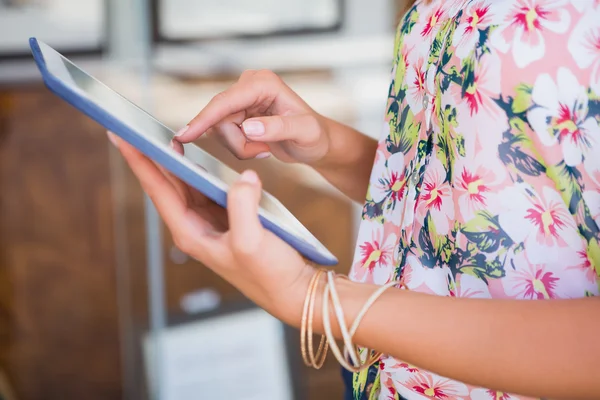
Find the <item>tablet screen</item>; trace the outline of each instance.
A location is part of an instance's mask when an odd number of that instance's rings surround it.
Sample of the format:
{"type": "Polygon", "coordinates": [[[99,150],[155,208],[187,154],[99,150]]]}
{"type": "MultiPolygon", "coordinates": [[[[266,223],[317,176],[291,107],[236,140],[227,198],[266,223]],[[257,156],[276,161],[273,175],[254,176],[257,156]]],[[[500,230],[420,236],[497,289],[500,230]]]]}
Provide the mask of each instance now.
{"type": "MultiPolygon", "coordinates": [[[[55,76],[71,89],[91,101],[122,122],[138,134],[194,169],[201,176],[219,188],[226,191],[229,185],[236,181],[239,176],[238,173],[194,144],[188,144],[184,146],[185,156],[180,155],[170,147],[170,143],[174,136],[174,132],[149,114],[101,82],[89,75],[53,49],[42,42],[38,42],[48,69],[55,76]]],[[[264,191],[259,206],[268,213],[261,212],[262,215],[270,219],[275,223],[283,227],[291,233],[323,251],[329,253],[319,241],[275,198],[264,191]]]]}

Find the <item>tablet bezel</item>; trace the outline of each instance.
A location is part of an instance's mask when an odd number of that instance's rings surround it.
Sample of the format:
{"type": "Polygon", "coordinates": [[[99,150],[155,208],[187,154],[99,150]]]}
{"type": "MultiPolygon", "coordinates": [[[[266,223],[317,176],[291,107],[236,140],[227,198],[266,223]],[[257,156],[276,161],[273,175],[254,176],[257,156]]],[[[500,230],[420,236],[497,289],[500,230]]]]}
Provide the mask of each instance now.
{"type": "MultiPolygon", "coordinates": [[[[98,83],[110,90],[144,113],[148,117],[172,133],[173,131],[149,114],[86,72],[50,46],[32,37],[30,43],[32,53],[45,84],[52,92],[74,107],[122,138],[152,159],[220,205],[226,207],[227,184],[223,185],[219,179],[202,170],[187,159],[161,143],[138,132],[94,102],[74,83],[69,84],[67,77],[56,76],[56,71],[51,72],[45,56],[54,56],[66,61],[98,83]]],[[[274,197],[264,190],[263,197],[281,211],[289,221],[282,220],[263,208],[259,208],[259,217],[264,227],[274,233],[305,257],[320,265],[334,265],[338,263],[337,258],[321,243],[274,197]],[[300,234],[304,230],[306,237],[300,234]]],[[[186,150],[201,151],[203,156],[217,161],[225,168],[236,174],[236,172],[194,144],[185,144],[186,150]]]]}

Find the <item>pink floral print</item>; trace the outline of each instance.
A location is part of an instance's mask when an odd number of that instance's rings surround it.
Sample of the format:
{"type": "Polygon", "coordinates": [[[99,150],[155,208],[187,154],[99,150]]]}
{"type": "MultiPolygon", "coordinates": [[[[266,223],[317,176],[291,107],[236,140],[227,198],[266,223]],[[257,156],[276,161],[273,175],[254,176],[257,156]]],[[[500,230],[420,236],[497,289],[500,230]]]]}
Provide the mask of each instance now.
{"type": "MultiPolygon", "coordinates": [[[[363,212],[350,278],[356,281],[381,284],[400,279],[407,289],[438,296],[484,298],[506,298],[530,301],[600,295],[600,0],[434,0],[428,3],[418,0],[399,23],[384,132],[381,136],[363,212]]],[[[394,399],[467,399],[523,400],[527,397],[467,385],[435,374],[386,355],[368,371],[353,376],[355,400],[394,399]]]]}

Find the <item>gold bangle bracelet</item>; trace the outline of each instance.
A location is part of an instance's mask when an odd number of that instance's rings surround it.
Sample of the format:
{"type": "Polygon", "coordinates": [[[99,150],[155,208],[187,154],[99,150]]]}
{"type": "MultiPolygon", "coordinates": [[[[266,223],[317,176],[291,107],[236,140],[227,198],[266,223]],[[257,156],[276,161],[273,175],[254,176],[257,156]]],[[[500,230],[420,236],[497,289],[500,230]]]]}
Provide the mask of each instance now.
{"type": "MultiPolygon", "coordinates": [[[[361,364],[355,348],[352,343],[352,333],[349,332],[345,321],[345,317],[334,281],[336,276],[331,270],[327,274],[327,282],[329,289],[329,293],[342,338],[344,344],[345,356],[350,356],[350,359],[354,366],[358,366],[361,364]]],[[[343,279],[349,279],[341,274],[339,277],[343,279]]]]}
{"type": "MultiPolygon", "coordinates": [[[[357,357],[357,347],[347,340],[348,335],[352,339],[360,323],[368,311],[377,299],[388,289],[399,284],[400,282],[393,281],[381,287],[371,295],[359,313],[351,327],[350,331],[348,331],[344,320],[340,319],[344,314],[339,310],[335,310],[335,314],[338,320],[338,324],[344,338],[344,355],[342,355],[333,335],[329,313],[329,301],[331,301],[334,308],[341,308],[341,304],[335,288],[335,284],[332,273],[330,271],[323,295],[323,325],[328,342],[332,352],[340,364],[346,369],[352,372],[357,373],[368,368],[372,365],[380,358],[382,354],[378,352],[372,355],[364,362],[354,362],[357,357]],[[350,354],[354,365],[352,365],[346,360],[350,354]]],[[[371,354],[372,350],[366,349],[371,354]]]]}
{"type": "Polygon", "coordinates": [[[314,288],[310,294],[310,302],[308,310],[308,330],[306,334],[308,343],[308,355],[314,369],[320,369],[324,364],[328,350],[328,345],[325,335],[321,336],[318,348],[316,354],[313,354],[313,328],[314,312],[317,289],[319,285],[319,278],[325,272],[322,270],[318,271],[316,280],[314,286],[314,288]]]}
{"type": "Polygon", "coordinates": [[[301,323],[301,335],[300,339],[301,353],[304,363],[308,366],[311,366],[307,353],[306,348],[306,334],[308,314],[308,310],[310,302],[310,295],[314,289],[315,283],[321,273],[318,269],[309,282],[306,297],[304,302],[301,323]]]}
{"type": "Polygon", "coordinates": [[[310,280],[303,308],[303,313],[301,323],[301,355],[306,366],[320,369],[325,362],[328,346],[325,336],[322,336],[316,354],[314,353],[313,340],[313,332],[312,328],[313,324],[314,306],[315,298],[320,276],[325,272],[321,269],[318,269],[310,280]],[[308,343],[308,350],[307,347],[307,341],[308,343]]]}

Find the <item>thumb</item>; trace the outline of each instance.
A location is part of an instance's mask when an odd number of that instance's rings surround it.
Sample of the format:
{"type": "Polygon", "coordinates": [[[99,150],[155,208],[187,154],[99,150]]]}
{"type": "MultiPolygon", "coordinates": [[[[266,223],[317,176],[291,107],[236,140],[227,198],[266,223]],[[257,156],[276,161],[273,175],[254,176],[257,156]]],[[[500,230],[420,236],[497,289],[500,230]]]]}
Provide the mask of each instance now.
{"type": "Polygon", "coordinates": [[[282,116],[278,115],[273,116],[252,118],[245,120],[242,124],[242,128],[246,136],[252,141],[269,142],[274,142],[286,140],[292,140],[301,145],[308,145],[314,143],[319,140],[323,131],[322,124],[318,116],[313,114],[303,114],[299,115],[282,116]]]}
{"type": "Polygon", "coordinates": [[[261,198],[262,188],[258,175],[254,171],[248,170],[241,175],[239,180],[230,187],[227,197],[227,210],[229,219],[230,235],[231,245],[234,253],[244,257],[253,256],[257,254],[265,232],[263,227],[258,217],[259,202],[261,198]]]}

